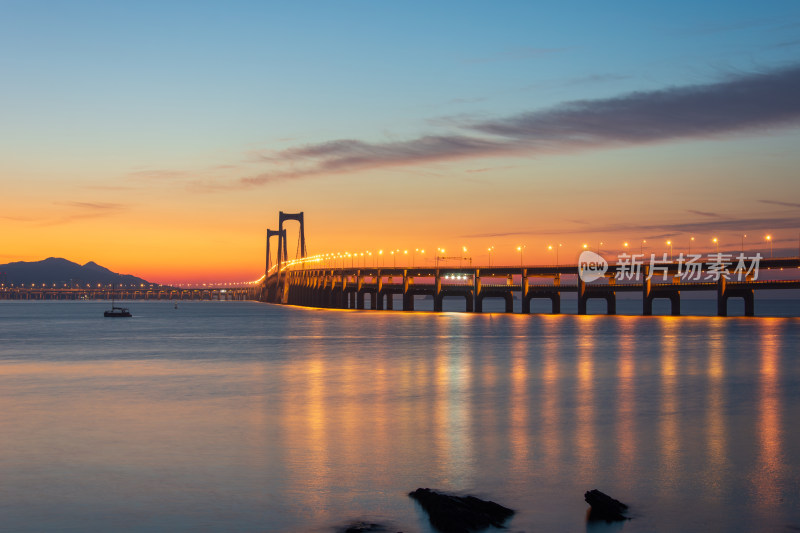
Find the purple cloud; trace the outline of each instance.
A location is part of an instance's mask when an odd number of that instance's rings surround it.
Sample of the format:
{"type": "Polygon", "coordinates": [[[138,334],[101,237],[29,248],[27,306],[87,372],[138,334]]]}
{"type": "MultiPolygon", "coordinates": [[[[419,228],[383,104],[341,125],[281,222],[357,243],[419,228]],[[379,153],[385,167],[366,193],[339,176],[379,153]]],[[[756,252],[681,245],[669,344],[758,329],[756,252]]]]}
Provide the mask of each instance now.
{"type": "Polygon", "coordinates": [[[620,144],[634,144],[690,137],[709,137],[736,132],[784,125],[800,121],[800,100],[796,96],[800,91],[800,67],[796,66],[769,73],[740,76],[717,83],[634,93],[614,98],[569,102],[548,110],[531,112],[503,119],[487,121],[470,126],[480,132],[530,142],[532,148],[550,147],[563,149],[620,144]]]}
{"type": "Polygon", "coordinates": [[[371,143],[353,139],[343,139],[295,147],[258,156],[259,160],[277,166],[275,170],[239,180],[242,186],[260,185],[274,181],[310,177],[323,174],[460,159],[515,154],[533,155],[659,142],[688,138],[710,138],[748,131],[757,131],[800,124],[800,64],[770,72],[733,76],[715,83],[632,93],[613,98],[568,102],[548,109],[523,113],[510,117],[474,122],[465,119],[450,122],[458,133],[445,135],[429,135],[410,140],[371,143]]]}
{"type": "Polygon", "coordinates": [[[760,203],[762,203],[787,207],[800,208],[800,203],[785,202],[781,201],[767,200],[759,200],[760,203]]]}

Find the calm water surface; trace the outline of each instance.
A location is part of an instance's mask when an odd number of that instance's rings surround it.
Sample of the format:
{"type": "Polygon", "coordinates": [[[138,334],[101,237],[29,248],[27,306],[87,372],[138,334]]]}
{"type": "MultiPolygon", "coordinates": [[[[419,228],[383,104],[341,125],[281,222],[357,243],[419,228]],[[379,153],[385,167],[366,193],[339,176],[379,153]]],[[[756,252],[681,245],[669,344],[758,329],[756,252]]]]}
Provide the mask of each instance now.
{"type": "Polygon", "coordinates": [[[508,531],[796,531],[800,529],[800,318],[639,317],[482,315],[314,310],[235,302],[181,303],[177,311],[170,302],[130,303],[133,320],[102,319],[107,302],[0,302],[0,531],[138,531],[327,532],[354,520],[379,521],[404,532],[430,532],[426,516],[406,494],[420,486],[485,496],[518,510],[508,531]],[[634,520],[614,525],[587,523],[583,492],[596,487],[630,504],[634,520]]]}

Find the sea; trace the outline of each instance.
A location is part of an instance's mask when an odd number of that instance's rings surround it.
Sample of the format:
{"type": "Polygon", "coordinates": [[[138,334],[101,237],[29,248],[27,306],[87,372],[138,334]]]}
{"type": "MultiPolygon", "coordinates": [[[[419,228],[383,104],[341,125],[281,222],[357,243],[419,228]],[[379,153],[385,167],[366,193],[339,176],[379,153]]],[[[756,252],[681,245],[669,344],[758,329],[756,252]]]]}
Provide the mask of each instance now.
{"type": "Polygon", "coordinates": [[[462,301],[453,300],[445,313],[314,309],[247,302],[127,301],[133,319],[102,318],[110,302],[0,301],[0,532],[341,532],[354,523],[377,524],[387,531],[434,533],[426,514],[407,493],[422,487],[495,501],[517,511],[506,524],[507,532],[800,532],[800,320],[799,300],[756,300],[757,317],[716,317],[714,301],[683,301],[683,313],[703,316],[635,316],[642,302],[619,303],[619,316],[591,315],[504,314],[500,300],[482,314],[464,313],[462,301]],[[629,520],[612,523],[589,521],[583,493],[596,488],[629,505],[629,520]]]}

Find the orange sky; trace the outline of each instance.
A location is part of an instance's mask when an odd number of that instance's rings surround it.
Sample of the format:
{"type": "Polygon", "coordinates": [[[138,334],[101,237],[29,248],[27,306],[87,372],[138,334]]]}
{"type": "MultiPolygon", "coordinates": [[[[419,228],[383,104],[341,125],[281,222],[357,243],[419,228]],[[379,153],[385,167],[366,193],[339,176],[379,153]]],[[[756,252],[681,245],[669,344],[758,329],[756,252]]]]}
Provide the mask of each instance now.
{"type": "MultiPolygon", "coordinates": [[[[429,10],[427,18],[385,4],[351,14],[319,6],[318,18],[291,6],[251,5],[247,15],[220,7],[186,15],[181,9],[144,4],[101,13],[81,4],[44,13],[21,4],[7,13],[16,23],[0,37],[0,46],[17,54],[6,64],[0,105],[0,263],[59,257],[82,263],[90,261],[155,282],[237,282],[257,279],[264,271],[265,229],[277,229],[278,212],[305,212],[309,253],[426,249],[429,262],[438,246],[451,252],[466,247],[474,262],[486,264],[493,245],[493,264],[518,264],[521,245],[525,263],[555,263],[546,246],[560,244],[559,262],[574,261],[583,244],[613,256],[626,241],[648,253],[687,251],[692,235],[696,251],[715,251],[711,238],[718,237],[723,251],[738,251],[745,233],[745,249],[769,253],[765,235],[772,235],[776,255],[796,254],[800,229],[800,104],[800,71],[791,47],[778,45],[797,37],[781,21],[797,15],[797,5],[741,6],[723,13],[695,6],[692,21],[677,11],[627,7],[623,12],[589,3],[579,12],[521,4],[486,11],[464,6],[454,26],[450,9],[429,10]],[[755,23],[769,9],[775,21],[755,23]],[[284,23],[261,31],[279,16],[284,23]],[[484,29],[483,39],[474,39],[476,26],[484,29]],[[704,31],[712,20],[720,31],[704,31]]],[[[294,256],[298,226],[289,223],[290,256],[294,256]]]]}

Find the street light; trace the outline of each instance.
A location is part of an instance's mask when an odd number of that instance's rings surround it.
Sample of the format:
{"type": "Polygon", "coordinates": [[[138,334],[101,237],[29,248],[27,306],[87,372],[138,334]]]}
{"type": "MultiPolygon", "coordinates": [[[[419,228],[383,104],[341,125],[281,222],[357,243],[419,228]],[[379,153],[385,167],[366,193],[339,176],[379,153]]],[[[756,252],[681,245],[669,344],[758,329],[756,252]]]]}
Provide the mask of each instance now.
{"type": "Polygon", "coordinates": [[[673,241],[669,240],[666,242],[670,249],[670,261],[674,260],[673,259],[673,253],[672,242],[673,241]]]}
{"type": "Polygon", "coordinates": [[[415,258],[416,252],[420,252],[422,254],[426,253],[424,249],[420,250],[419,248],[416,248],[412,254],[412,269],[414,266],[415,262],[415,258]]]}
{"type": "Polygon", "coordinates": [[[712,240],[716,247],[716,252],[719,253],[719,244],[717,236],[716,238],[715,236],[712,240]]]}
{"type": "Polygon", "coordinates": [[[492,246],[488,248],[489,258],[489,267],[491,267],[491,255],[494,248],[494,246],[492,246]]]}
{"type": "Polygon", "coordinates": [[[773,258],[773,250],[772,239],[771,235],[767,235],[766,238],[766,239],[769,243],[770,247],[770,258],[773,258]]]}
{"type": "Polygon", "coordinates": [[[647,242],[646,240],[642,240],[640,246],[640,254],[643,255],[643,247],[646,242],[647,242]]]}
{"type": "Polygon", "coordinates": [[[694,242],[695,238],[694,237],[690,237],[690,240],[688,254],[691,255],[691,243],[694,242]]]}
{"type": "Polygon", "coordinates": [[[745,234],[743,234],[741,238],[741,252],[743,255],[744,251],[744,239],[748,236],[745,234]]]}
{"type": "Polygon", "coordinates": [[[520,253],[520,262],[522,268],[524,264],[523,261],[523,251],[525,247],[526,249],[526,245],[521,245],[517,247],[517,249],[520,253]]]}

